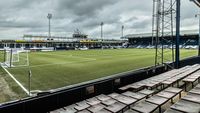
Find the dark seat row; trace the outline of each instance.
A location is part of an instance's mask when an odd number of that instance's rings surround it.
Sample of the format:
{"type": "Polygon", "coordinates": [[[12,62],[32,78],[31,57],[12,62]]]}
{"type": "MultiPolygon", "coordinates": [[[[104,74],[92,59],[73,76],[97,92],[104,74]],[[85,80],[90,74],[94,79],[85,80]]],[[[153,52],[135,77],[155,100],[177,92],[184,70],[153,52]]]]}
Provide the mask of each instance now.
{"type": "Polygon", "coordinates": [[[172,113],[173,110],[173,113],[179,112],[184,113],[182,112],[187,113],[200,113],[200,85],[199,83],[196,87],[189,91],[187,95],[182,98],[180,98],[182,99],[170,107],[171,108],[164,113],[172,113]]]}
{"type": "Polygon", "coordinates": [[[173,86],[174,83],[177,83],[178,84],[180,80],[181,80],[191,74],[200,69],[200,65],[198,64],[191,66],[186,66],[182,68],[178,69],[174,69],[165,73],[149,78],[141,81],[124,86],[118,89],[122,91],[122,92],[124,91],[131,90],[138,91],[145,88],[151,89],[156,88],[160,86],[162,86],[161,90],[162,89],[163,89],[165,85],[169,86],[173,86]]]}
{"type": "MultiPolygon", "coordinates": [[[[161,85],[163,85],[172,86],[176,82],[182,81],[185,82],[191,80],[198,80],[200,76],[199,73],[200,66],[198,63],[197,65],[189,66],[184,67],[180,69],[175,69],[171,71],[161,74],[157,76],[134,83],[121,88],[119,89],[124,91],[124,92],[120,94],[118,93],[114,93],[107,95],[102,94],[85,100],[66,107],[50,112],[51,113],[152,113],[156,111],[160,112],[161,113],[162,109],[161,109],[163,105],[164,105],[170,101],[173,105],[174,99],[178,94],[180,99],[181,97],[181,93],[183,90],[178,88],[170,87],[167,88],[163,86],[161,85]],[[155,94],[154,90],[152,90],[156,87],[154,86],[162,86],[161,89],[155,94]],[[125,90],[130,89],[127,91],[125,90]]],[[[200,98],[197,96],[200,95],[200,85],[197,85],[195,88],[190,91],[188,95],[181,99],[182,100],[177,103],[170,107],[172,108],[165,111],[168,113],[176,113],[183,112],[184,110],[183,111],[179,110],[179,107],[172,107],[174,106],[179,106],[183,104],[185,101],[185,105],[190,104],[192,101],[192,106],[198,104],[200,104],[200,98]]],[[[195,108],[196,109],[199,107],[195,108]]]]}
{"type": "Polygon", "coordinates": [[[154,93],[155,92],[145,89],[139,92],[135,93],[135,92],[128,91],[121,94],[115,93],[114,93],[107,95],[102,94],[85,100],[74,104],[57,110],[50,112],[51,113],[114,113],[123,112],[127,109],[130,108],[131,105],[133,105],[138,102],[148,97],[154,93]]]}

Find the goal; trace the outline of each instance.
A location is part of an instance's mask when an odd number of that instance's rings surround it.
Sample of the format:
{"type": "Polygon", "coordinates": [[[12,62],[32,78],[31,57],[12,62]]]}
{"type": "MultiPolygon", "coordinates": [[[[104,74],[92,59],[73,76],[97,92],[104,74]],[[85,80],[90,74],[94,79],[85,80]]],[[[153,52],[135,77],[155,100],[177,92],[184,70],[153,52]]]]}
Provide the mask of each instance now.
{"type": "Polygon", "coordinates": [[[25,66],[29,66],[29,61],[28,52],[29,52],[28,50],[20,49],[6,49],[5,52],[5,60],[4,64],[8,67],[16,67],[25,66]]]}

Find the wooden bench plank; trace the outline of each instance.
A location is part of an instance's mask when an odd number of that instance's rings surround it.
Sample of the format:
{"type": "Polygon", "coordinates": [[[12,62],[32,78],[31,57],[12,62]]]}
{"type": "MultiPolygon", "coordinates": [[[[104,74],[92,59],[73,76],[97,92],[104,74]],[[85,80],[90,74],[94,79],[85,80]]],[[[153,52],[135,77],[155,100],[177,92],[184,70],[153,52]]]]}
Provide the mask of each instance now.
{"type": "Polygon", "coordinates": [[[193,89],[188,92],[191,93],[192,93],[200,95],[200,89],[196,88],[193,88],[193,89]]]}
{"type": "Polygon", "coordinates": [[[87,101],[87,104],[91,105],[95,105],[100,103],[102,102],[95,97],[85,100],[87,101]]]}
{"type": "Polygon", "coordinates": [[[120,95],[121,94],[116,93],[112,93],[108,95],[109,97],[113,98],[120,95]]]}
{"type": "Polygon", "coordinates": [[[148,96],[153,94],[154,92],[154,91],[146,89],[142,90],[138,92],[142,94],[148,95],[148,96]]]}
{"type": "Polygon", "coordinates": [[[125,113],[141,113],[130,109],[124,112],[125,113]]]}
{"type": "Polygon", "coordinates": [[[76,113],[91,113],[91,112],[87,110],[82,110],[84,111],[79,111],[76,113]]]}
{"type": "Polygon", "coordinates": [[[130,108],[132,109],[139,112],[146,113],[151,113],[155,111],[158,107],[159,106],[148,102],[142,101],[144,102],[141,102],[136,105],[130,108]]]}
{"type": "Polygon", "coordinates": [[[103,104],[108,106],[113,104],[117,102],[118,101],[111,98],[110,99],[102,101],[102,105],[103,104]]]}
{"type": "Polygon", "coordinates": [[[130,105],[136,102],[137,102],[137,100],[133,98],[121,95],[118,96],[113,98],[116,100],[126,105],[130,105]]]}
{"type": "Polygon", "coordinates": [[[102,94],[95,97],[101,101],[104,101],[109,99],[112,98],[106,95],[102,94]]]}
{"type": "Polygon", "coordinates": [[[77,106],[75,104],[65,107],[64,108],[67,113],[75,113],[77,110],[73,107],[77,106]]]}
{"type": "Polygon", "coordinates": [[[75,104],[78,106],[73,107],[78,111],[80,111],[85,109],[91,106],[89,104],[88,105],[86,101],[82,101],[75,104]]]}
{"type": "Polygon", "coordinates": [[[127,96],[137,99],[138,100],[140,100],[146,98],[147,95],[140,93],[136,93],[128,91],[121,94],[127,96]]]}
{"type": "Polygon", "coordinates": [[[162,97],[161,97],[154,95],[156,96],[149,97],[151,98],[146,99],[147,102],[155,104],[159,106],[159,112],[161,113],[161,106],[167,102],[168,101],[170,100],[162,97]]]}
{"type": "Polygon", "coordinates": [[[168,88],[163,91],[165,91],[179,94],[179,98],[181,98],[181,92],[184,90],[182,89],[171,87],[168,88]]]}
{"type": "Polygon", "coordinates": [[[196,94],[189,93],[189,94],[183,97],[182,99],[185,100],[193,102],[198,103],[200,104],[200,95],[196,94]]]}
{"type": "Polygon", "coordinates": [[[123,111],[123,110],[126,106],[126,105],[119,102],[117,102],[113,104],[108,106],[109,107],[104,108],[114,113],[116,113],[122,111],[123,111]]]}
{"type": "Polygon", "coordinates": [[[162,91],[156,94],[156,95],[164,98],[171,99],[177,95],[177,93],[175,93],[164,91],[162,91]]]}
{"type": "Polygon", "coordinates": [[[160,106],[161,105],[165,104],[169,99],[158,96],[154,95],[156,96],[149,97],[151,98],[146,99],[146,101],[160,106]]]}
{"type": "Polygon", "coordinates": [[[90,112],[95,113],[98,111],[99,111],[105,108],[105,107],[107,107],[102,104],[96,104],[98,105],[94,105],[88,108],[87,108],[90,112]]]}
{"type": "Polygon", "coordinates": [[[166,110],[164,113],[185,113],[183,112],[171,109],[166,110]]]}
{"type": "Polygon", "coordinates": [[[176,93],[179,93],[183,91],[182,89],[171,87],[168,88],[164,90],[164,91],[176,93]]]}
{"type": "Polygon", "coordinates": [[[105,109],[101,109],[103,110],[100,110],[94,113],[113,113],[105,109]]]}
{"type": "Polygon", "coordinates": [[[171,106],[171,108],[179,111],[190,113],[199,113],[200,111],[200,104],[198,104],[184,100],[180,100],[180,101],[171,106]]]}

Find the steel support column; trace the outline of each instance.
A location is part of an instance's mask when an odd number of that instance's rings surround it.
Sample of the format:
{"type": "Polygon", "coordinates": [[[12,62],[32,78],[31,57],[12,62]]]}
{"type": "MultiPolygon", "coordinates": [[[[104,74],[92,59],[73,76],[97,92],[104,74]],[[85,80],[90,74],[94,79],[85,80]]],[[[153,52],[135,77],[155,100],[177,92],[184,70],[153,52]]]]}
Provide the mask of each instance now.
{"type": "Polygon", "coordinates": [[[176,3],[176,38],[175,45],[176,43],[175,57],[175,64],[176,68],[179,68],[180,56],[179,46],[180,44],[179,45],[180,35],[180,0],[177,0],[176,3]]]}

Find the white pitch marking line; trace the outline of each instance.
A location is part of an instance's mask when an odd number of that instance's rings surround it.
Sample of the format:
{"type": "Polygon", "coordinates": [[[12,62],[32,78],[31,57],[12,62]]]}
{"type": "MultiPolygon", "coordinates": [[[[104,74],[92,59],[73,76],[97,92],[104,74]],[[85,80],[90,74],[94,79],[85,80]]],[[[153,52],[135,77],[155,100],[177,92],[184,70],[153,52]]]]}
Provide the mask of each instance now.
{"type": "MultiPolygon", "coordinates": [[[[73,64],[77,63],[86,62],[95,61],[97,59],[92,59],[94,60],[85,60],[77,62],[73,62],[61,63],[57,63],[47,64],[43,64],[39,65],[29,66],[30,67],[41,67],[45,66],[56,65],[69,64],[73,64]]],[[[28,66],[20,66],[22,67],[17,67],[11,69],[16,69],[25,68],[28,66]]]]}
{"type": "Polygon", "coordinates": [[[93,58],[88,58],[77,56],[71,55],[73,54],[66,56],[68,55],[60,54],[61,55],[54,54],[42,53],[41,54],[51,55],[58,56],[64,56],[69,57],[80,58],[84,59],[97,60],[93,58]]]}
{"type": "Polygon", "coordinates": [[[39,65],[29,66],[32,67],[37,67],[44,66],[54,65],[58,65],[62,64],[60,65],[65,64],[72,64],[77,63],[86,62],[95,61],[97,59],[92,59],[94,60],[87,60],[76,62],[71,62],[63,63],[59,63],[47,64],[39,65]]]}
{"type": "Polygon", "coordinates": [[[92,60],[98,60],[94,58],[88,58],[77,56],[75,56],[71,55],[71,57],[79,58],[92,60]]]}
{"type": "Polygon", "coordinates": [[[1,65],[1,66],[8,74],[21,88],[25,91],[25,94],[26,92],[29,96],[29,91],[15,78],[5,67],[1,65]]]}

